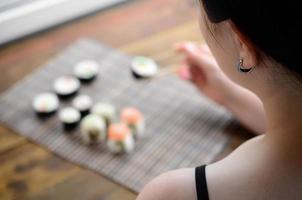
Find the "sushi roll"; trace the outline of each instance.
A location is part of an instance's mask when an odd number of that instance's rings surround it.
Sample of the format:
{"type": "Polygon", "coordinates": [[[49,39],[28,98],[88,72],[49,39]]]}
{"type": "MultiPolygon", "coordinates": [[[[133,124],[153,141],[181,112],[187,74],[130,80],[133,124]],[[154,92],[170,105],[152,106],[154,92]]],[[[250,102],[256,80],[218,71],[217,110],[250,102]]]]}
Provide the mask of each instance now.
{"type": "Polygon", "coordinates": [[[78,110],[80,111],[81,115],[82,118],[89,114],[90,112],[90,110],[92,106],[92,99],[87,95],[79,95],[81,96],[77,96],[72,102],[73,107],[74,107],[78,110]]]}
{"type": "Polygon", "coordinates": [[[107,146],[110,152],[117,154],[124,153],[129,153],[133,151],[135,142],[131,133],[131,131],[126,124],[122,123],[118,123],[120,124],[111,124],[109,127],[108,131],[108,135],[107,146]]]}
{"type": "Polygon", "coordinates": [[[104,120],[98,116],[93,114],[92,114],[85,116],[81,123],[81,136],[84,143],[89,144],[94,144],[99,143],[106,140],[106,128],[104,120]]]}
{"type": "Polygon", "coordinates": [[[32,104],[33,108],[40,118],[41,117],[45,117],[49,116],[57,111],[59,106],[59,102],[58,98],[55,94],[51,93],[43,93],[34,97],[32,104]]]}
{"type": "Polygon", "coordinates": [[[132,62],[131,70],[134,77],[138,79],[144,78],[148,78],[152,77],[156,75],[158,71],[158,67],[154,60],[144,57],[135,57],[132,62]]]}
{"type": "Polygon", "coordinates": [[[92,109],[92,113],[97,115],[101,117],[105,120],[107,128],[115,119],[116,117],[116,110],[114,106],[110,104],[106,103],[98,102],[100,103],[95,104],[92,109]]]}
{"type": "Polygon", "coordinates": [[[80,84],[79,80],[71,76],[64,76],[57,78],[54,82],[54,90],[59,96],[63,98],[67,98],[72,96],[76,94],[80,88],[80,84]]]}
{"type": "Polygon", "coordinates": [[[121,111],[121,115],[120,117],[122,122],[126,124],[130,127],[135,138],[140,138],[144,136],[145,126],[145,121],[142,113],[137,109],[133,107],[126,107],[121,111]]]}
{"type": "Polygon", "coordinates": [[[64,130],[68,131],[72,130],[76,128],[80,120],[80,115],[79,111],[71,107],[67,107],[67,108],[62,109],[59,114],[59,118],[63,125],[64,130]]]}
{"type": "Polygon", "coordinates": [[[76,77],[83,82],[90,82],[96,78],[99,72],[99,64],[92,60],[86,60],[78,63],[74,66],[74,72],[73,72],[76,77]]]}

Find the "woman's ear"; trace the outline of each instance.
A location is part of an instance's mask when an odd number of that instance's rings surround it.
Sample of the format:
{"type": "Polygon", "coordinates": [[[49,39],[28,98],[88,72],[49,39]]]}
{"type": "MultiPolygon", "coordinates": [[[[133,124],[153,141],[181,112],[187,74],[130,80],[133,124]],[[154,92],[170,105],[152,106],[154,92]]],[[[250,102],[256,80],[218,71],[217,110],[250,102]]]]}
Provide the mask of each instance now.
{"type": "Polygon", "coordinates": [[[240,58],[239,56],[238,60],[243,58],[243,67],[247,69],[254,67],[256,67],[259,63],[259,58],[256,49],[253,45],[251,41],[240,31],[234,23],[230,22],[228,24],[230,28],[233,33],[234,39],[238,48],[240,58]]]}

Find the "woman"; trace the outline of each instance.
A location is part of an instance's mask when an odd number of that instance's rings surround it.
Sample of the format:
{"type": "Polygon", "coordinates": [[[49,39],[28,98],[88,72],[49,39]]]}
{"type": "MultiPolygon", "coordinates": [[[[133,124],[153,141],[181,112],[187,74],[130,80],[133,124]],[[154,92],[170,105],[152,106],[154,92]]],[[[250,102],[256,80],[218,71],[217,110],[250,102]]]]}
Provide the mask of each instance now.
{"type": "Polygon", "coordinates": [[[181,169],[163,174],[148,183],[138,197],[138,200],[195,200],[269,200],[302,200],[302,70],[298,53],[301,46],[301,13],[298,2],[288,1],[249,0],[245,1],[233,0],[201,0],[201,15],[200,24],[203,35],[211,51],[204,47],[198,47],[190,43],[178,44],[176,49],[186,55],[186,65],[190,67],[192,80],[203,92],[215,101],[229,109],[242,123],[256,132],[265,134],[254,138],[246,142],[224,159],[212,164],[191,169],[181,169]]]}

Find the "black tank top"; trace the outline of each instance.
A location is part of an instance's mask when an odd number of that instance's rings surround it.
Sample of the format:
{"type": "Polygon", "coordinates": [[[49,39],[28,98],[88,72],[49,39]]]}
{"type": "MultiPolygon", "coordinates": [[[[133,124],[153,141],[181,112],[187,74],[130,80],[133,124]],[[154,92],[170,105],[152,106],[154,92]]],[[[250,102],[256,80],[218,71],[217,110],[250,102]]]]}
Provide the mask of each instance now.
{"type": "Polygon", "coordinates": [[[208,190],[207,185],[205,169],[206,169],[206,165],[202,165],[204,166],[196,167],[195,170],[195,177],[196,185],[197,199],[200,200],[209,200],[208,190]]]}

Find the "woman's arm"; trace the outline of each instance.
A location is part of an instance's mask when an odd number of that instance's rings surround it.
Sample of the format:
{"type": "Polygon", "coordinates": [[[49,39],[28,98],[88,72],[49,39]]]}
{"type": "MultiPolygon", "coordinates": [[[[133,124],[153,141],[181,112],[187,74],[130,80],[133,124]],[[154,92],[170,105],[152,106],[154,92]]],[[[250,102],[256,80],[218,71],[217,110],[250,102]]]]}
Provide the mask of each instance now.
{"type": "Polygon", "coordinates": [[[206,46],[198,47],[195,44],[186,42],[176,46],[176,50],[184,54],[186,59],[185,58],[184,66],[188,68],[191,75],[190,79],[200,90],[204,94],[217,103],[225,107],[244,125],[256,133],[259,134],[265,133],[266,129],[266,121],[265,114],[262,103],[256,95],[250,91],[238,85],[232,81],[222,72],[208,48],[206,46]]]}
{"type": "Polygon", "coordinates": [[[196,194],[195,179],[195,169],[191,168],[187,168],[185,169],[180,169],[168,172],[165,173],[157,177],[147,184],[138,196],[136,200],[197,200],[196,194]]]}
{"type": "Polygon", "coordinates": [[[234,83],[231,83],[226,85],[227,94],[224,98],[221,104],[231,112],[234,116],[236,118],[245,126],[257,134],[264,134],[266,131],[266,118],[262,102],[255,94],[248,90],[234,83]]]}

